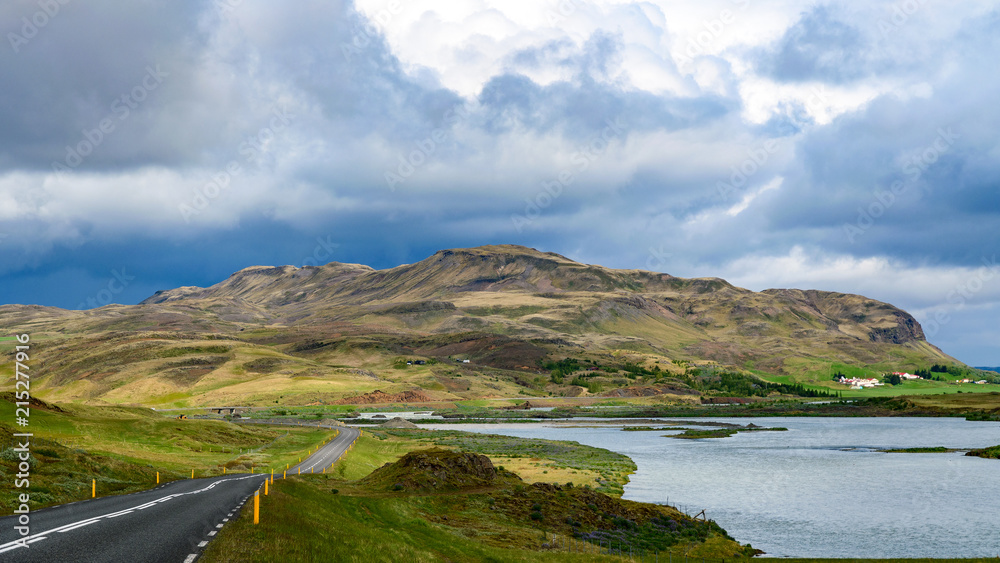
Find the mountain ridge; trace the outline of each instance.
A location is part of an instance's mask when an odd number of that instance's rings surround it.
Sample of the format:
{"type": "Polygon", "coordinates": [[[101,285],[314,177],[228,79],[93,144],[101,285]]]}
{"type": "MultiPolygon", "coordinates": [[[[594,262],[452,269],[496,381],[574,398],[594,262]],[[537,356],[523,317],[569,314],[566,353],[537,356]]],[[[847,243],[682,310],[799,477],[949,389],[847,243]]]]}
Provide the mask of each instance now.
{"type": "MultiPolygon", "coordinates": [[[[683,362],[709,363],[778,376],[804,377],[813,384],[827,385],[832,364],[866,369],[915,369],[938,363],[959,363],[928,343],[918,321],[900,308],[859,295],[815,290],[775,289],[754,292],[719,278],[679,278],[665,273],[615,269],[580,263],[561,255],[513,245],[441,250],[421,261],[380,270],[359,264],[332,263],[321,266],[250,266],[207,288],[188,286],[157,292],[137,305],[111,305],[87,311],[0,306],[0,328],[30,327],[47,335],[43,351],[52,354],[51,392],[78,399],[123,401],[135,397],[165,397],[207,393],[226,396],[219,389],[241,389],[242,395],[281,396],[280,392],[262,391],[252,382],[270,380],[283,389],[309,389],[321,401],[344,399],[344,393],[373,391],[372,380],[342,370],[358,369],[392,381],[398,374],[388,369],[399,357],[466,358],[477,368],[421,368],[422,378],[399,380],[385,392],[421,389],[442,398],[514,394],[518,388],[497,383],[502,377],[513,385],[545,388],[538,378],[542,362],[563,358],[629,354],[629,361],[663,366],[670,373],[684,374],[683,362]],[[455,373],[495,378],[457,382],[455,373]]],[[[549,391],[568,392],[564,386],[549,391]]]]}

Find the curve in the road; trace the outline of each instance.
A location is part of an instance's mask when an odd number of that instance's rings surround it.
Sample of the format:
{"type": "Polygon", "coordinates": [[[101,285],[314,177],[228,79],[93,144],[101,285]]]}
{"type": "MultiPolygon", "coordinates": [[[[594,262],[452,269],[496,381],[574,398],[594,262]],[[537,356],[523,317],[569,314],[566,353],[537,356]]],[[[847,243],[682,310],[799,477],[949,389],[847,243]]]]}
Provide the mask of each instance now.
{"type": "MultiPolygon", "coordinates": [[[[146,491],[124,495],[103,497],[30,512],[30,530],[40,530],[22,538],[15,530],[17,516],[0,518],[0,560],[15,562],[124,562],[135,563],[172,561],[191,563],[234,514],[261,486],[267,474],[244,474],[175,481],[146,491]]],[[[304,473],[326,467],[345,453],[360,434],[357,429],[341,427],[338,436],[293,468],[304,473]]]]}

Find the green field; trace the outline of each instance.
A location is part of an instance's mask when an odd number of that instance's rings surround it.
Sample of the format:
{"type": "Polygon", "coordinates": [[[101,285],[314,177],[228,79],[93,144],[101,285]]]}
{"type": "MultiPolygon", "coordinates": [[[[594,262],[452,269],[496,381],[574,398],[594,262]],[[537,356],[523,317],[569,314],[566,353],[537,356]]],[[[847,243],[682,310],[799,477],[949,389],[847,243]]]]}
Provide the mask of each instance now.
{"type": "Polygon", "coordinates": [[[813,390],[836,391],[846,398],[875,397],[892,397],[904,395],[920,395],[974,393],[986,393],[1000,391],[1000,385],[996,384],[979,385],[970,383],[964,384],[957,383],[962,377],[946,373],[933,373],[943,381],[921,379],[906,381],[898,385],[888,385],[860,390],[853,390],[832,380],[832,374],[841,373],[847,377],[872,378],[881,379],[882,373],[900,370],[895,363],[874,364],[862,367],[834,362],[817,368],[815,364],[790,362],[792,375],[775,375],[757,370],[750,370],[761,378],[772,382],[789,384],[800,383],[813,390]]]}
{"type": "Polygon", "coordinates": [[[671,508],[620,500],[583,487],[546,484],[526,485],[513,473],[498,470],[493,477],[467,472],[454,461],[478,456],[444,450],[421,450],[359,481],[344,481],[329,475],[300,476],[276,482],[269,496],[261,497],[259,526],[252,523],[251,510],[243,510],[240,517],[224,528],[203,555],[203,561],[592,561],[609,560],[601,552],[609,549],[642,552],[649,561],[657,552],[667,560],[671,557],[730,558],[753,549],[738,545],[713,523],[697,521],[671,508]],[[419,466],[423,459],[452,461],[456,466],[419,466]],[[656,522],[672,523],[673,531],[652,525],[656,522]]]}
{"type": "Polygon", "coordinates": [[[90,497],[92,480],[96,480],[98,496],[131,492],[155,486],[158,472],[161,482],[194,476],[216,475],[225,472],[279,471],[335,435],[335,431],[303,427],[272,427],[242,426],[223,421],[183,419],[164,416],[148,409],[121,407],[95,407],[79,405],[50,405],[36,401],[30,406],[29,427],[15,428],[8,422],[16,419],[12,393],[0,396],[0,508],[6,514],[13,509],[14,479],[5,477],[16,473],[13,448],[17,445],[12,433],[26,431],[34,434],[31,444],[32,464],[31,484],[33,509],[90,497]]]}

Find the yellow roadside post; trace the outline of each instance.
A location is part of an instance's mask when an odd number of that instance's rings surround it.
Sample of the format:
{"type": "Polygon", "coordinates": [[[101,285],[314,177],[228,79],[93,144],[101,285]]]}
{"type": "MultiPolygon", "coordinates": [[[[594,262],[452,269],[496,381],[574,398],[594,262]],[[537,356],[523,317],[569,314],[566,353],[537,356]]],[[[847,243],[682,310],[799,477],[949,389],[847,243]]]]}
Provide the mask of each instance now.
{"type": "Polygon", "coordinates": [[[283,479],[287,479],[287,470],[283,472],[283,479]]]}
{"type": "Polygon", "coordinates": [[[92,482],[92,498],[96,498],[96,479],[93,479],[92,482]]]}
{"type": "Polygon", "coordinates": [[[314,473],[314,467],[313,469],[311,466],[310,471],[311,474],[314,473]]]}
{"type": "Polygon", "coordinates": [[[223,471],[224,475],[225,475],[227,471],[226,466],[223,466],[223,471]]]}
{"type": "Polygon", "coordinates": [[[259,489],[254,496],[254,525],[259,524],[259,489]]]}
{"type": "Polygon", "coordinates": [[[156,472],[156,483],[159,484],[160,480],[159,476],[159,472],[156,472]]]}
{"type": "Polygon", "coordinates": [[[191,474],[191,479],[195,478],[194,477],[194,469],[192,469],[191,474]]]}
{"type": "Polygon", "coordinates": [[[272,469],[271,472],[270,481],[273,485],[274,477],[274,470],[272,469]]]}
{"type": "Polygon", "coordinates": [[[268,494],[268,480],[266,479],[264,483],[264,493],[266,497],[268,494]]]}
{"type": "Polygon", "coordinates": [[[301,473],[301,468],[299,468],[301,467],[297,468],[297,474],[300,475],[301,473]]]}
{"type": "Polygon", "coordinates": [[[251,474],[254,474],[254,468],[252,465],[251,470],[251,474]]]}
{"type": "Polygon", "coordinates": [[[322,471],[323,474],[325,474],[325,468],[326,470],[325,466],[322,471]]]}

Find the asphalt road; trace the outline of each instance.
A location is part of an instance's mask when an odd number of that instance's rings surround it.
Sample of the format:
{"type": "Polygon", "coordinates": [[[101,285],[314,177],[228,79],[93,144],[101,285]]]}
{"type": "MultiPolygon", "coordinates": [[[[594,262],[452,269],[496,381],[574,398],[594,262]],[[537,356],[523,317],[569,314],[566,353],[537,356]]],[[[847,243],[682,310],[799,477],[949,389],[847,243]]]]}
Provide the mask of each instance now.
{"type": "MultiPolygon", "coordinates": [[[[171,482],[149,490],[127,495],[103,497],[30,512],[30,536],[23,537],[13,528],[18,525],[16,516],[0,518],[0,562],[154,563],[168,562],[187,563],[194,561],[212,538],[236,513],[263,483],[265,474],[240,474],[171,482]],[[23,538],[28,546],[20,545],[23,538]]],[[[302,467],[304,474],[312,468],[318,473],[342,455],[359,434],[356,428],[339,428],[340,435],[294,468],[302,467]]]]}

